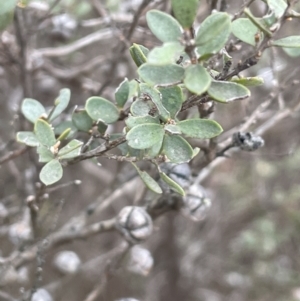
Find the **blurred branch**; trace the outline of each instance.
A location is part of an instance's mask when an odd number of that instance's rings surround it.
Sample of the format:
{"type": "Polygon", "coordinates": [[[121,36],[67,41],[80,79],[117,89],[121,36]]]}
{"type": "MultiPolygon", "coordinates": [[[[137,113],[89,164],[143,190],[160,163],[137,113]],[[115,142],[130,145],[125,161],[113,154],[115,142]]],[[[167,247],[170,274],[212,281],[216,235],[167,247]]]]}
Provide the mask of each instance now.
{"type": "Polygon", "coordinates": [[[18,157],[24,153],[29,150],[29,147],[24,147],[19,149],[18,149],[10,152],[0,158],[0,165],[4,164],[5,163],[18,157]]]}

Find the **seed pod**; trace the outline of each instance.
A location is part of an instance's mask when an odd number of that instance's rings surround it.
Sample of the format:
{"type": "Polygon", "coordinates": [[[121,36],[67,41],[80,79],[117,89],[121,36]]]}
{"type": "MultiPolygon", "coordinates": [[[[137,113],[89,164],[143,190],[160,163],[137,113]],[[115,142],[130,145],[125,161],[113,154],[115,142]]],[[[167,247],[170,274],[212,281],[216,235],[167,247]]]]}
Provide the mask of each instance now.
{"type": "Polygon", "coordinates": [[[182,210],[183,214],[196,221],[200,221],[204,219],[206,215],[207,210],[211,205],[211,201],[206,195],[206,193],[203,187],[199,185],[195,184],[191,186],[190,186],[187,192],[185,197],[183,197],[183,205],[182,210]]]}
{"type": "Polygon", "coordinates": [[[259,148],[264,146],[264,140],[259,136],[255,136],[250,132],[244,133],[238,132],[233,134],[233,139],[232,137],[233,143],[234,145],[239,147],[241,150],[248,151],[254,151],[258,149],[259,148]]]}
{"type": "Polygon", "coordinates": [[[126,240],[134,244],[138,243],[147,239],[151,235],[153,227],[152,222],[150,215],[146,212],[144,208],[135,206],[127,206],[122,209],[117,217],[116,226],[118,230],[122,233],[126,240]]]}
{"type": "Polygon", "coordinates": [[[164,163],[160,166],[162,171],[166,173],[169,177],[179,184],[181,187],[186,188],[189,186],[191,177],[191,170],[188,164],[187,163],[181,164],[164,163]]]}
{"type": "Polygon", "coordinates": [[[31,301],[53,301],[53,298],[52,297],[47,290],[43,289],[38,289],[33,295],[31,299],[31,301]]]}
{"type": "Polygon", "coordinates": [[[131,248],[129,261],[128,262],[127,268],[129,271],[140,275],[147,276],[151,270],[153,266],[154,261],[152,256],[150,252],[146,249],[139,246],[133,246],[135,247],[131,248]]]}
{"type": "Polygon", "coordinates": [[[77,272],[80,266],[81,262],[80,258],[78,256],[75,252],[71,251],[64,251],[60,252],[55,256],[53,264],[61,273],[66,274],[73,274],[77,272]]]}

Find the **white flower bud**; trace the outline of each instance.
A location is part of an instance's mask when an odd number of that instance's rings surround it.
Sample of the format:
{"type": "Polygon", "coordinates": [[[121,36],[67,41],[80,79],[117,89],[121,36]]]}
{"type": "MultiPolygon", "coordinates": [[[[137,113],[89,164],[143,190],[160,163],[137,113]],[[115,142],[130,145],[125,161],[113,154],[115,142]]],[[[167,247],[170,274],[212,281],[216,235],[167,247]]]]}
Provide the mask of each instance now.
{"type": "Polygon", "coordinates": [[[54,259],[53,263],[54,265],[61,273],[66,274],[73,274],[77,272],[81,264],[81,260],[80,259],[76,253],[72,251],[62,251],[57,254],[54,259]]]}
{"type": "Polygon", "coordinates": [[[187,216],[196,221],[200,221],[204,219],[205,218],[207,209],[211,206],[211,202],[209,198],[207,198],[204,188],[202,186],[194,184],[194,185],[190,186],[187,192],[185,197],[183,197],[183,203],[182,212],[187,216]]]}
{"type": "Polygon", "coordinates": [[[144,208],[135,206],[127,206],[122,209],[118,215],[116,225],[117,229],[123,234],[127,241],[134,243],[138,243],[147,239],[152,233],[153,226],[152,224],[152,220],[150,216],[144,208]]]}
{"type": "Polygon", "coordinates": [[[47,290],[43,289],[38,289],[32,296],[31,301],[53,301],[53,298],[52,297],[47,290]]]}
{"type": "Polygon", "coordinates": [[[149,250],[146,249],[139,246],[135,246],[131,249],[130,253],[130,257],[127,268],[129,271],[140,275],[147,276],[151,270],[153,266],[154,261],[152,256],[149,250]]]}

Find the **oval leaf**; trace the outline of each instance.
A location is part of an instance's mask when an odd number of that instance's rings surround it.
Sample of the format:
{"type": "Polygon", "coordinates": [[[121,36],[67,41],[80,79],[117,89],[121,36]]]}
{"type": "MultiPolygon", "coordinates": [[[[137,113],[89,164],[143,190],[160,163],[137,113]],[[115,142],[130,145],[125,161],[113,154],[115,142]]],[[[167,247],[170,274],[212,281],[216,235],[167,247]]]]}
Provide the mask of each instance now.
{"type": "Polygon", "coordinates": [[[181,136],[175,135],[165,135],[163,145],[163,151],[168,158],[172,163],[184,163],[190,161],[193,157],[193,150],[189,143],[183,138],[181,136]]]}
{"type": "Polygon", "coordinates": [[[149,50],[145,47],[141,45],[137,44],[134,43],[129,49],[130,54],[135,63],[138,67],[143,64],[147,62],[147,57],[149,50]]]}
{"type": "Polygon", "coordinates": [[[267,35],[269,37],[273,36],[272,35],[272,31],[271,33],[267,27],[266,27],[264,23],[259,20],[261,19],[256,18],[251,12],[249,8],[245,8],[244,11],[245,15],[249,18],[251,22],[267,35]]]}
{"type": "Polygon", "coordinates": [[[40,144],[37,148],[37,152],[39,155],[39,162],[43,162],[43,163],[51,161],[55,157],[53,153],[52,153],[48,147],[41,145],[40,144]]]}
{"type": "Polygon", "coordinates": [[[160,176],[162,180],[170,186],[172,190],[173,190],[182,196],[185,196],[185,192],[181,186],[176,182],[165,174],[164,172],[160,172],[160,176]]]}
{"type": "Polygon", "coordinates": [[[177,125],[181,132],[187,136],[193,138],[205,139],[209,139],[218,136],[223,130],[221,126],[216,122],[212,120],[204,119],[187,119],[189,120],[180,121],[177,125]]]}
{"type": "Polygon", "coordinates": [[[192,92],[199,95],[207,91],[211,83],[211,78],[209,74],[206,70],[205,68],[200,65],[191,65],[185,70],[185,74],[184,83],[187,89],[192,92]]]}
{"type": "Polygon", "coordinates": [[[199,29],[197,33],[195,42],[198,47],[197,49],[198,53],[202,56],[208,54],[214,54],[223,48],[227,41],[231,31],[231,21],[229,15],[225,13],[218,12],[211,15],[204,20],[199,29]]]}
{"type": "Polygon", "coordinates": [[[135,168],[140,176],[145,185],[152,191],[158,194],[160,194],[162,193],[162,189],[161,188],[158,184],[147,172],[143,171],[140,170],[136,165],[137,164],[132,163],[132,164],[135,168]]]}
{"type": "Polygon", "coordinates": [[[76,128],[81,131],[85,132],[89,132],[91,129],[93,125],[93,121],[89,115],[87,114],[86,110],[75,110],[72,115],[72,121],[76,128]]]}
{"type": "Polygon", "coordinates": [[[227,102],[244,99],[250,96],[250,92],[248,89],[241,85],[231,82],[213,81],[211,84],[210,88],[208,89],[208,93],[211,97],[217,101],[226,103],[227,102]]]}
{"type": "Polygon", "coordinates": [[[41,103],[36,100],[30,98],[26,98],[23,102],[21,108],[21,110],[26,119],[32,122],[33,123],[43,115],[47,116],[46,115],[46,111],[44,107],[41,103]]]}
{"type": "Polygon", "coordinates": [[[59,150],[58,155],[61,159],[70,159],[80,155],[81,151],[81,147],[83,144],[84,143],[80,141],[75,139],[71,141],[65,146],[59,150]]]}
{"type": "Polygon", "coordinates": [[[52,114],[51,113],[50,121],[52,121],[60,115],[67,107],[69,103],[71,94],[70,89],[64,88],[66,89],[61,89],[58,97],[55,101],[54,106],[55,104],[55,107],[52,114]]]}
{"type": "Polygon", "coordinates": [[[300,36],[291,36],[284,38],[273,41],[271,41],[271,45],[274,46],[284,47],[289,48],[300,48],[300,36]]]}
{"type": "Polygon", "coordinates": [[[247,77],[243,78],[235,78],[231,79],[231,81],[242,85],[246,87],[250,87],[263,85],[264,83],[264,82],[263,78],[259,77],[247,77]]]}
{"type": "Polygon", "coordinates": [[[159,115],[163,121],[167,121],[170,117],[170,114],[163,105],[161,99],[161,95],[158,90],[146,84],[142,83],[140,85],[140,91],[142,96],[147,96],[155,105],[158,110],[159,114],[159,115]]]}
{"type": "Polygon", "coordinates": [[[116,122],[119,118],[119,111],[117,107],[114,104],[107,100],[101,97],[92,97],[88,99],[86,103],[85,108],[89,116],[94,120],[101,120],[106,123],[108,124],[116,122]]]}
{"type": "Polygon", "coordinates": [[[71,130],[67,136],[64,138],[69,138],[73,136],[77,131],[77,129],[74,125],[72,121],[66,120],[57,125],[54,129],[55,134],[58,135],[62,135],[67,129],[71,129],[71,130]]]}
{"type": "Polygon", "coordinates": [[[123,82],[122,81],[116,90],[115,93],[115,97],[117,105],[121,108],[123,108],[129,97],[130,86],[127,78],[125,78],[123,82]]]}
{"type": "Polygon", "coordinates": [[[163,126],[156,124],[142,124],[136,126],[129,131],[126,136],[129,146],[136,149],[146,149],[151,147],[155,144],[160,142],[163,138],[164,134],[164,131],[163,126]]]}
{"type": "Polygon", "coordinates": [[[126,124],[129,129],[130,129],[138,125],[148,123],[148,124],[150,123],[159,124],[159,120],[157,117],[153,117],[149,115],[147,116],[136,116],[138,117],[133,116],[129,116],[125,121],[126,124]]]}
{"type": "Polygon", "coordinates": [[[145,82],[152,85],[169,85],[180,82],[183,79],[184,75],[184,68],[180,66],[175,64],[165,65],[153,65],[146,63],[147,64],[143,64],[138,70],[138,73],[145,82]]]}
{"type": "MultiPolygon", "coordinates": [[[[135,116],[145,116],[149,115],[150,111],[156,110],[154,111],[156,112],[155,117],[157,114],[157,110],[153,102],[149,101],[141,100],[137,100],[131,105],[130,110],[131,114],[135,116]]],[[[153,114],[150,115],[153,116],[153,114]]]]}
{"type": "Polygon", "coordinates": [[[49,147],[54,145],[56,141],[55,135],[53,130],[50,124],[49,124],[45,121],[41,119],[38,119],[35,124],[34,128],[34,132],[38,140],[42,145],[49,146],[49,147]]]}
{"type": "Polygon", "coordinates": [[[182,45],[178,42],[167,42],[169,43],[164,43],[163,46],[159,47],[155,47],[154,49],[149,52],[147,62],[150,64],[161,65],[166,64],[170,64],[175,63],[184,49],[184,46],[182,45]]]}
{"type": "Polygon", "coordinates": [[[232,22],[232,33],[239,39],[244,42],[253,46],[255,46],[256,45],[255,36],[258,31],[258,29],[249,19],[245,18],[240,18],[232,22]]]}
{"type": "Polygon", "coordinates": [[[171,0],[172,9],[176,18],[181,25],[185,28],[187,29],[191,27],[193,23],[197,13],[197,11],[199,0],[171,0]]]}
{"type": "Polygon", "coordinates": [[[285,11],[287,7],[287,3],[283,0],[267,0],[268,5],[271,10],[273,10],[277,18],[281,18],[285,12],[285,11]]]}
{"type": "Polygon", "coordinates": [[[183,101],[184,101],[183,96],[182,89],[178,86],[171,86],[173,87],[158,88],[159,92],[161,93],[162,103],[163,105],[170,114],[171,119],[172,118],[173,120],[181,109],[183,101]]]}
{"type": "Polygon", "coordinates": [[[284,52],[290,56],[291,57],[299,57],[300,55],[300,48],[283,48],[284,52]]]}
{"type": "Polygon", "coordinates": [[[28,146],[33,147],[37,147],[39,144],[39,142],[36,137],[34,133],[29,131],[22,131],[17,133],[17,137],[16,138],[18,142],[26,144],[28,146]]]}
{"type": "Polygon", "coordinates": [[[54,183],[55,183],[61,179],[63,174],[63,170],[61,165],[59,161],[57,159],[53,159],[44,166],[41,171],[39,176],[41,181],[46,185],[50,185],[54,183]]]}
{"type": "Polygon", "coordinates": [[[176,20],[171,16],[163,12],[156,10],[151,10],[147,12],[146,17],[147,23],[149,27],[152,32],[160,41],[165,42],[177,41],[181,38],[183,30],[177,20],[176,20]]]}

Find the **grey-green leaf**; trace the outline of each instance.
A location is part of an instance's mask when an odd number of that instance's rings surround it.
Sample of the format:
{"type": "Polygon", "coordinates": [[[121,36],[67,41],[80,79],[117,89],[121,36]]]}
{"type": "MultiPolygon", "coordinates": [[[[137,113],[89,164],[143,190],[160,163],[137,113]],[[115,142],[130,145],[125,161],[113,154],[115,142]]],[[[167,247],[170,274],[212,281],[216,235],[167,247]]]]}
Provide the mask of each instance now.
{"type": "Polygon", "coordinates": [[[172,8],[173,11],[175,16],[178,21],[183,27],[187,29],[191,27],[193,23],[197,13],[197,11],[199,0],[171,0],[172,8]]]}
{"type": "Polygon", "coordinates": [[[287,3],[283,0],[267,0],[268,5],[270,9],[274,11],[277,18],[281,18],[285,12],[285,11],[287,7],[287,3]]]}
{"type": "Polygon", "coordinates": [[[153,65],[147,63],[143,65],[138,69],[138,73],[145,82],[151,85],[169,85],[173,84],[178,83],[183,80],[184,74],[184,68],[180,66],[175,64],[163,65],[153,65]]]}
{"type": "Polygon", "coordinates": [[[66,137],[66,138],[70,138],[71,137],[77,132],[77,128],[75,126],[72,121],[68,120],[67,120],[58,124],[54,129],[55,134],[57,135],[61,135],[65,130],[70,128],[71,130],[67,136],[66,137]]]}
{"type": "Polygon", "coordinates": [[[39,142],[36,137],[34,133],[29,131],[22,131],[17,133],[17,137],[16,137],[18,142],[26,144],[28,146],[33,147],[37,147],[39,144],[39,142]]]}
{"type": "Polygon", "coordinates": [[[140,176],[145,185],[152,191],[158,194],[160,194],[162,193],[162,189],[161,188],[158,184],[147,172],[143,171],[140,170],[136,165],[137,164],[132,163],[132,164],[135,168],[140,176]]]}
{"type": "Polygon", "coordinates": [[[246,87],[252,87],[259,86],[264,84],[264,82],[263,78],[259,77],[243,77],[239,78],[237,77],[232,79],[231,80],[231,81],[242,85],[246,87]]]}
{"type": "Polygon", "coordinates": [[[164,134],[164,130],[162,125],[157,124],[142,124],[136,126],[129,131],[126,136],[129,146],[136,149],[146,149],[151,147],[155,144],[160,142],[163,138],[164,134]]]}
{"type": "Polygon", "coordinates": [[[41,162],[43,163],[51,161],[55,157],[53,153],[51,152],[49,148],[43,145],[39,145],[37,148],[37,152],[39,155],[39,162],[41,162]]]}
{"type": "Polygon", "coordinates": [[[174,191],[183,196],[185,196],[185,192],[181,186],[175,181],[169,177],[163,172],[160,172],[160,176],[162,180],[170,186],[174,191]]]}
{"type": "Polygon", "coordinates": [[[34,122],[43,115],[46,116],[46,111],[44,107],[41,103],[36,100],[29,98],[25,98],[23,102],[22,103],[21,110],[26,119],[32,122],[32,123],[36,123],[34,122]]]}
{"type": "Polygon", "coordinates": [[[255,46],[256,45],[255,36],[258,31],[258,29],[249,19],[245,18],[240,18],[232,22],[232,33],[239,39],[244,42],[253,46],[255,46]]]}
{"type": "Polygon", "coordinates": [[[153,117],[149,115],[147,116],[129,116],[125,121],[126,124],[129,129],[130,129],[138,125],[148,123],[148,124],[150,123],[159,124],[159,120],[157,117],[153,117]]]}
{"type": "Polygon", "coordinates": [[[211,97],[217,101],[225,103],[238,100],[241,100],[249,97],[251,93],[250,92],[247,88],[239,84],[233,82],[213,81],[211,84],[210,88],[208,89],[208,93],[211,97]]]}
{"type": "Polygon", "coordinates": [[[61,179],[63,174],[63,170],[61,165],[59,161],[57,159],[53,159],[45,165],[42,169],[40,173],[40,179],[46,186],[53,184],[57,182],[61,179]]]}
{"type": "Polygon", "coordinates": [[[300,48],[283,48],[284,52],[290,56],[291,57],[299,57],[300,55],[300,48]]]}
{"type": "Polygon", "coordinates": [[[209,54],[214,54],[223,48],[227,41],[229,37],[231,30],[231,21],[229,15],[225,13],[218,12],[211,15],[204,20],[201,25],[197,33],[195,42],[198,47],[197,49],[198,53],[202,56],[209,54]]]}
{"type": "Polygon", "coordinates": [[[184,83],[187,89],[192,92],[199,95],[207,91],[211,83],[211,78],[209,74],[203,66],[199,65],[190,65],[187,69],[186,67],[185,74],[184,83]]]}
{"type": "Polygon", "coordinates": [[[166,121],[170,118],[170,114],[162,104],[161,95],[159,91],[153,87],[149,86],[148,84],[142,83],[140,85],[140,91],[142,96],[147,96],[155,105],[158,110],[160,118],[164,121],[166,121]]]}
{"type": "Polygon", "coordinates": [[[123,108],[129,97],[130,86],[127,78],[125,78],[123,82],[122,81],[116,90],[115,93],[115,97],[117,105],[121,108],[123,108]]]}
{"type": "Polygon", "coordinates": [[[157,115],[157,110],[153,102],[149,101],[149,100],[147,101],[139,99],[140,100],[136,100],[132,105],[131,104],[130,111],[133,116],[147,116],[151,110],[155,109],[156,114],[154,115],[157,115]]]}
{"type": "Polygon", "coordinates": [[[65,146],[59,150],[58,154],[59,158],[64,159],[70,159],[80,155],[81,151],[81,147],[83,144],[84,143],[80,141],[75,139],[73,140],[72,140],[65,146]]]}
{"type": "Polygon", "coordinates": [[[101,120],[106,123],[109,124],[116,122],[119,118],[119,111],[118,109],[114,104],[107,100],[101,97],[90,97],[86,102],[85,108],[88,114],[93,120],[98,121],[96,120],[101,120]]]}
{"type": "Polygon", "coordinates": [[[178,21],[168,14],[165,13],[157,10],[151,10],[147,12],[146,17],[147,23],[149,27],[152,32],[160,41],[165,42],[177,41],[181,38],[183,31],[183,30],[178,21]]]}
{"type": "Polygon", "coordinates": [[[271,45],[274,46],[284,47],[289,48],[300,48],[300,36],[291,36],[284,38],[272,41],[271,40],[271,45]]]}
{"type": "Polygon", "coordinates": [[[152,50],[149,53],[147,62],[150,64],[159,65],[170,64],[175,63],[184,49],[184,46],[182,45],[178,42],[166,42],[168,43],[164,43],[161,47],[156,47],[152,50]]]}
{"type": "Polygon", "coordinates": [[[205,119],[201,119],[195,118],[197,119],[190,119],[178,122],[177,125],[181,132],[187,136],[192,138],[205,139],[209,139],[218,136],[223,130],[221,126],[216,122],[212,120],[205,119]]]}
{"type": "Polygon", "coordinates": [[[93,121],[89,115],[87,114],[86,110],[80,109],[78,110],[74,110],[73,114],[72,115],[72,121],[76,128],[81,131],[85,132],[89,132],[91,129],[93,125],[93,121]]]}
{"type": "Polygon", "coordinates": [[[69,103],[71,94],[70,90],[66,88],[60,90],[59,95],[55,101],[54,103],[55,107],[53,113],[51,114],[50,121],[52,121],[58,117],[67,107],[69,103]]]}
{"type": "Polygon", "coordinates": [[[138,67],[143,64],[147,62],[147,57],[149,50],[145,47],[141,45],[137,44],[134,43],[129,49],[130,54],[135,63],[138,67]]]}
{"type": "Polygon", "coordinates": [[[181,136],[175,135],[170,135],[166,134],[164,138],[163,147],[163,151],[169,160],[173,163],[182,163],[190,161],[193,157],[193,150],[189,143],[183,138],[181,136]]]}
{"type": "Polygon", "coordinates": [[[181,109],[183,101],[184,101],[183,96],[182,89],[178,86],[174,86],[170,87],[166,87],[158,88],[159,92],[161,93],[162,99],[162,103],[163,105],[170,114],[171,119],[172,118],[173,120],[181,109]]]}
{"type": "Polygon", "coordinates": [[[54,145],[56,141],[55,135],[53,130],[50,124],[45,121],[41,119],[39,119],[35,122],[34,131],[34,132],[38,141],[43,145],[50,147],[54,145]]]}

